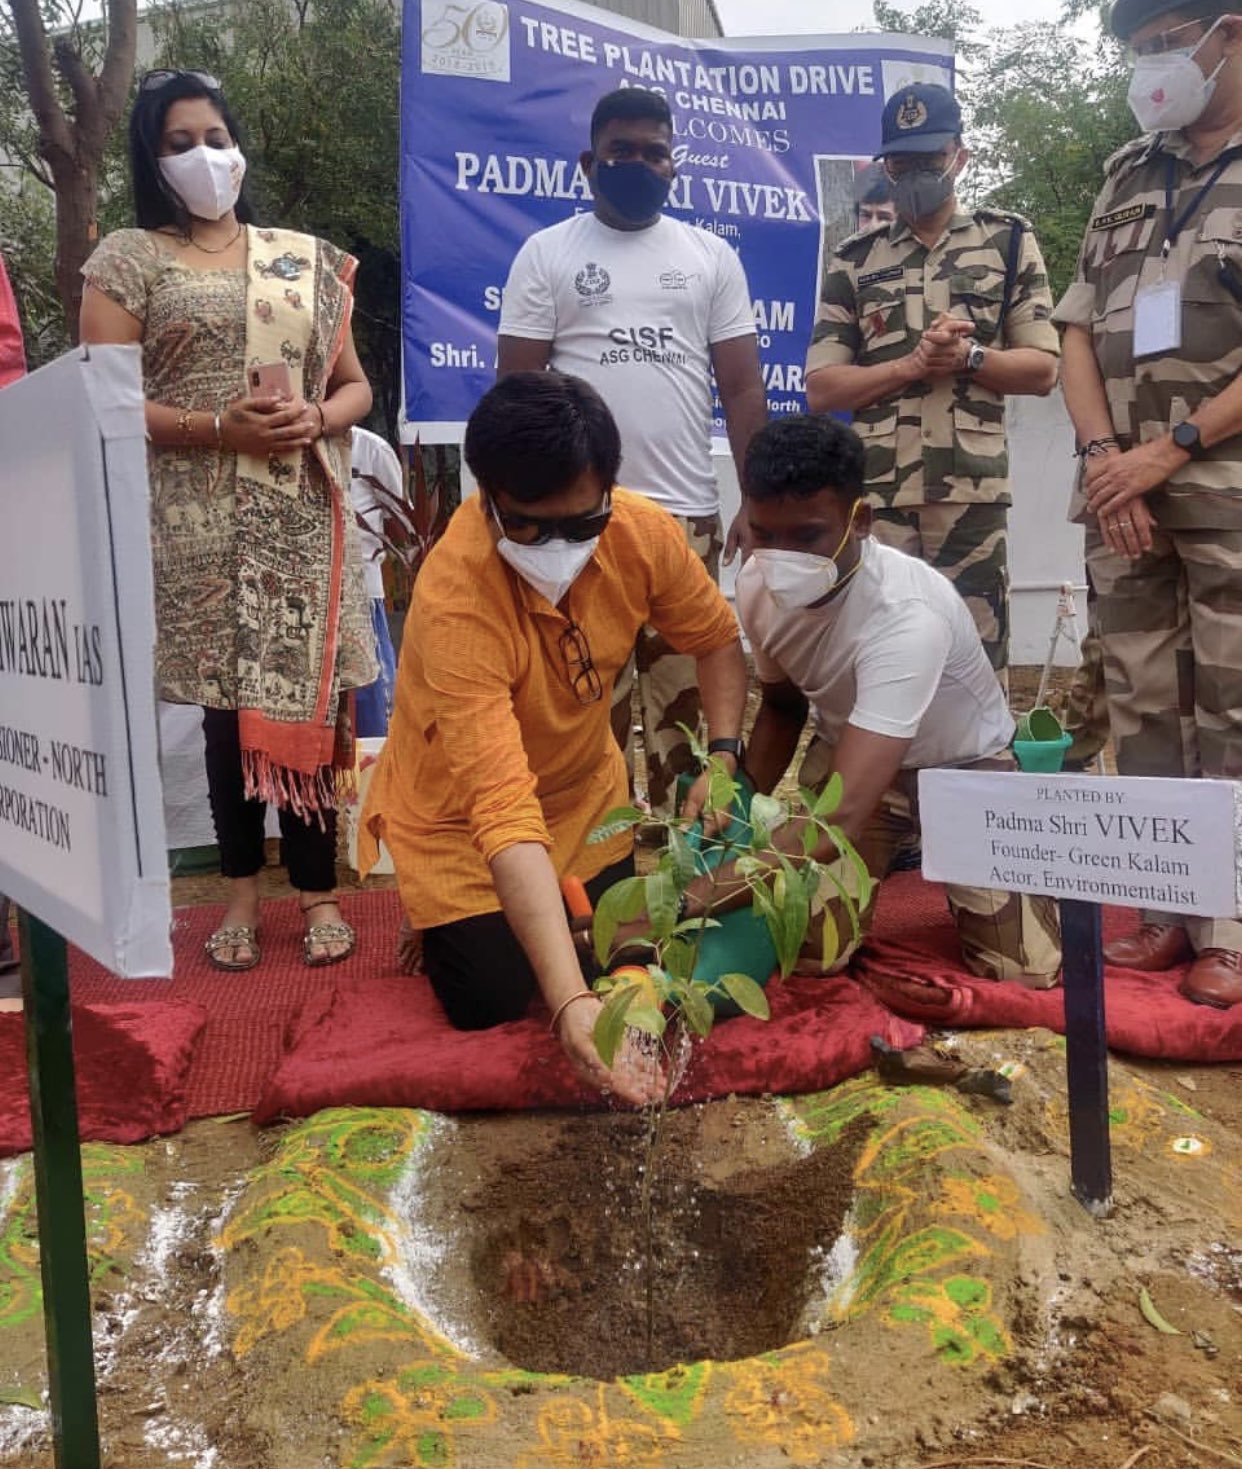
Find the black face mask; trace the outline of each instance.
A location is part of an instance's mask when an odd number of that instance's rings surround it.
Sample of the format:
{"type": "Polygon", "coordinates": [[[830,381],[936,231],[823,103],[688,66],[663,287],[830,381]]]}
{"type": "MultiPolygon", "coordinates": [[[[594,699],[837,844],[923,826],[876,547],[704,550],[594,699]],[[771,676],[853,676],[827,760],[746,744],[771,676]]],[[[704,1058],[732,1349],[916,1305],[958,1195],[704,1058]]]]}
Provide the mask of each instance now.
{"type": "Polygon", "coordinates": [[[665,204],[671,188],[671,180],[657,173],[642,162],[611,162],[597,161],[593,179],[594,190],[619,216],[632,223],[641,224],[658,217],[665,204]]]}

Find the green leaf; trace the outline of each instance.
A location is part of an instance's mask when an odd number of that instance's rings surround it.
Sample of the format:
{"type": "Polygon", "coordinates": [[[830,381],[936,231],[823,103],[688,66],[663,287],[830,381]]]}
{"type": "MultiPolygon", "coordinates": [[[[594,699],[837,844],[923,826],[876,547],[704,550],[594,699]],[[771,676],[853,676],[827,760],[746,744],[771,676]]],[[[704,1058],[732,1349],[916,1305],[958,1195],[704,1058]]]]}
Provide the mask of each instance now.
{"type": "Polygon", "coordinates": [[[812,809],[815,816],[820,817],[832,814],[839,806],[843,790],[843,783],[839,772],[834,772],[825,786],[816,798],[812,809]]]}
{"type": "Polygon", "coordinates": [[[821,835],[819,827],[813,821],[807,820],[803,826],[802,831],[802,846],[804,855],[810,858],[819,844],[821,835]]]}
{"type": "Polygon", "coordinates": [[[770,864],[757,856],[747,854],[738,857],[736,861],[736,869],[739,876],[748,880],[756,876],[765,875],[770,869],[770,864]]]}
{"type": "Polygon", "coordinates": [[[647,820],[646,814],[630,805],[614,808],[606,813],[600,824],[591,831],[587,839],[588,844],[599,844],[647,820]]]}
{"type": "Polygon", "coordinates": [[[787,977],[796,964],[809,921],[809,902],[804,878],[799,872],[791,871],[788,875],[787,888],[782,911],[782,936],[778,951],[782,976],[787,977]]]}
{"type": "MultiPolygon", "coordinates": [[[[688,979],[694,962],[696,947],[694,943],[682,937],[672,937],[661,946],[660,959],[664,970],[672,977],[678,979],[688,979]]],[[[680,930],[688,926],[684,924],[678,926],[680,930]]]]}
{"type": "Polygon", "coordinates": [[[657,1038],[663,1035],[666,1027],[666,1021],[662,1012],[654,1006],[645,1004],[635,1004],[626,1012],[625,1021],[626,1026],[657,1038]]]}
{"type": "Polygon", "coordinates": [[[606,890],[596,906],[593,927],[594,952],[601,966],[607,966],[618,925],[630,922],[643,912],[646,892],[645,880],[637,877],[623,879],[606,890]]]}
{"type": "Polygon", "coordinates": [[[693,850],[684,833],[675,826],[669,829],[669,839],[668,852],[671,858],[670,866],[675,883],[680,891],[685,889],[697,874],[698,870],[693,850]]]}
{"type": "Polygon", "coordinates": [[[831,967],[839,957],[841,952],[839,929],[830,906],[825,904],[822,915],[823,919],[821,946],[821,961],[825,970],[831,967]]]}
{"type": "MultiPolygon", "coordinates": [[[[703,915],[688,918],[678,923],[673,931],[676,936],[687,933],[696,933],[701,929],[709,929],[718,928],[722,926],[720,921],[703,915]]],[[[248,1116],[253,1114],[244,1114],[248,1116]]]]}
{"type": "Polygon", "coordinates": [[[710,1035],[714,1021],[714,1009],[702,990],[693,985],[689,985],[680,998],[680,1009],[692,1031],[701,1037],[710,1035]]]}
{"type": "Polygon", "coordinates": [[[659,938],[665,938],[671,935],[677,923],[679,895],[671,872],[656,870],[645,878],[645,905],[654,934],[659,938]]]}
{"type": "Polygon", "coordinates": [[[44,1406],[41,1394],[37,1389],[14,1388],[0,1388],[0,1404],[9,1405],[18,1405],[36,1410],[42,1410],[44,1406]]]}
{"type": "Polygon", "coordinates": [[[857,875],[859,888],[857,906],[859,910],[865,911],[869,904],[875,884],[866,864],[857,850],[842,833],[834,837],[839,850],[851,863],[857,875]]]}
{"type": "Polygon", "coordinates": [[[596,1048],[604,1065],[611,1068],[626,1025],[626,1016],[641,992],[639,985],[631,985],[615,990],[601,1011],[593,1030],[593,1037],[596,1048]]]}
{"type": "Polygon", "coordinates": [[[694,757],[700,766],[705,766],[709,759],[708,753],[696,730],[693,730],[683,722],[678,721],[677,727],[685,736],[694,757]]]}
{"type": "Polygon", "coordinates": [[[1146,1288],[1140,1288],[1139,1301],[1141,1313],[1147,1321],[1161,1333],[1172,1335],[1179,1335],[1183,1334],[1180,1330],[1172,1325],[1157,1309],[1149,1293],[1146,1288]]]}
{"type": "Polygon", "coordinates": [[[776,830],[787,818],[788,812],[783,802],[770,795],[756,793],[752,798],[750,808],[750,820],[754,823],[761,824],[769,830],[776,830]]]}
{"type": "Polygon", "coordinates": [[[734,1002],[745,1013],[757,1018],[765,1020],[770,1019],[770,1006],[763,988],[749,976],[741,973],[730,973],[721,976],[719,983],[734,1002]]]}
{"type": "Polygon", "coordinates": [[[725,768],[722,762],[713,757],[709,765],[710,774],[708,791],[707,806],[708,811],[728,811],[732,810],[740,788],[738,784],[725,768]]]}

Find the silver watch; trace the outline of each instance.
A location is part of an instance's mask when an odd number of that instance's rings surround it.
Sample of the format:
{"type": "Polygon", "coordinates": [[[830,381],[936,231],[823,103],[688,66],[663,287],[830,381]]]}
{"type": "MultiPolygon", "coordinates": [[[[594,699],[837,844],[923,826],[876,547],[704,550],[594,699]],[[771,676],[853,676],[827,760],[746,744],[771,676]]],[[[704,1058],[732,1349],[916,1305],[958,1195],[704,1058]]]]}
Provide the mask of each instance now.
{"type": "Polygon", "coordinates": [[[966,343],[967,348],[964,367],[965,372],[972,374],[977,372],[983,365],[986,359],[986,349],[977,341],[969,338],[966,343]]]}

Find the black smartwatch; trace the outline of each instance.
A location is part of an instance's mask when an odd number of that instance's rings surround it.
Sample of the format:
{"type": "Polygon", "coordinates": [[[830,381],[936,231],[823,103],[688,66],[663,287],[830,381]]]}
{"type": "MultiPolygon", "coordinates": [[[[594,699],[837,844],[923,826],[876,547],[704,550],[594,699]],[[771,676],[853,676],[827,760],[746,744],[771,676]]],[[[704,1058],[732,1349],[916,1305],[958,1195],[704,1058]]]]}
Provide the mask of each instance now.
{"type": "Polygon", "coordinates": [[[1176,425],[1172,430],[1172,437],[1175,444],[1196,460],[1205,457],[1208,451],[1202,442],[1199,427],[1188,420],[1176,425]]]}
{"type": "Polygon", "coordinates": [[[710,740],[707,747],[708,754],[733,754],[739,768],[743,765],[745,747],[743,740],[739,737],[721,737],[710,740]]]}

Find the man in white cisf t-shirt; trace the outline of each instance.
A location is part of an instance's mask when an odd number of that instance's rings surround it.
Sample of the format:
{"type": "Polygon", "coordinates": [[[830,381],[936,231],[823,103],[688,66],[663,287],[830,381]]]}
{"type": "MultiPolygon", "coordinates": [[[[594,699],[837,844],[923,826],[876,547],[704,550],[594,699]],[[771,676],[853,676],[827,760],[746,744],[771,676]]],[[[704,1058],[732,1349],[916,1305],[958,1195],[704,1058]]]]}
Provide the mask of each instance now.
{"type": "MultiPolygon", "coordinates": [[[[771,423],[753,439],[746,459],[743,502],[752,552],[737,581],[737,609],[752,648],[763,695],[743,764],[759,792],[772,792],[792,760],[809,713],[815,732],[800,773],[800,784],[819,792],[834,774],[841,777],[842,796],[832,819],[856,847],[878,887],[898,842],[917,828],[917,771],[931,767],[1016,768],[1008,748],[1015,727],[969,611],[949,580],[926,563],[872,540],[863,483],[864,449],[854,431],[828,416],[798,416],[771,423]]],[[[1061,964],[1054,900],[952,885],[946,889],[968,970],[989,978],[1017,979],[1035,988],[1054,985],[1061,964]]],[[[826,839],[812,853],[830,871],[811,900],[812,922],[798,967],[802,973],[839,968],[855,945],[832,878],[858,892],[855,872],[826,839]],[[825,911],[830,914],[828,953],[824,952],[825,911]],[[832,943],[833,924],[845,947],[832,943]]],[[[796,863],[803,860],[801,821],[779,828],[775,841],[796,863]]],[[[684,917],[697,916],[711,898],[706,881],[691,884],[684,917]]],[[[714,880],[726,887],[730,871],[722,865],[714,880]]],[[[875,898],[859,918],[865,934],[875,898]]]]}
{"type": "Polygon", "coordinates": [[[355,426],[351,431],[351,498],[354,511],[366,525],[359,527],[359,541],[380,673],[375,683],[355,692],[355,733],[359,738],[385,736],[392,710],[395,685],[396,660],[387,622],[383,570],[384,540],[384,506],[379,494],[386,492],[393,500],[403,501],[402,471],[399,459],[388,442],[373,432],[355,426]]]}
{"type": "MultiPolygon", "coordinates": [[[[635,88],[608,93],[596,105],[591,122],[591,147],[579,159],[594,192],[595,208],[531,236],[514,259],[504,294],[498,342],[498,374],[551,367],[589,381],[606,401],[620,428],[623,454],[619,484],[645,495],[676,518],[714,579],[718,574],[722,543],[720,500],[711,461],[712,375],[714,371],[734,460],[740,469],[749,439],[766,420],[766,399],[759,363],[753,308],[744,272],[736,252],[721,238],[663,213],[674,176],[671,113],[662,95],[635,88]]],[[[701,717],[693,660],[676,655],[652,629],[644,628],[629,666],[615,682],[612,725],[633,773],[631,695],[636,671],[642,712],[649,798],[654,809],[668,812],[677,775],[696,766],[680,724],[696,729],[701,717]]],[[[738,539],[731,527],[724,554],[731,560],[738,539]]]]}

